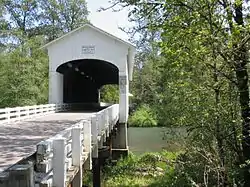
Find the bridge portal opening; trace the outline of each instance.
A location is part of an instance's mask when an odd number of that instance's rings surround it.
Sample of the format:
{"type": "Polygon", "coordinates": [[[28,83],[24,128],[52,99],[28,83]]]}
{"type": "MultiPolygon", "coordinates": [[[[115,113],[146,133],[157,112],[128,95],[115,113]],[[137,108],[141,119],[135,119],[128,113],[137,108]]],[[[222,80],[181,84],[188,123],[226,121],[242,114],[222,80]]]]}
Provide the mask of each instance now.
{"type": "Polygon", "coordinates": [[[75,103],[77,104],[82,103],[100,103],[100,89],[103,85],[112,84],[119,84],[119,69],[114,65],[108,62],[100,60],[94,59],[83,59],[81,60],[76,60],[64,63],[57,68],[57,72],[63,74],[63,103],[75,103]]]}

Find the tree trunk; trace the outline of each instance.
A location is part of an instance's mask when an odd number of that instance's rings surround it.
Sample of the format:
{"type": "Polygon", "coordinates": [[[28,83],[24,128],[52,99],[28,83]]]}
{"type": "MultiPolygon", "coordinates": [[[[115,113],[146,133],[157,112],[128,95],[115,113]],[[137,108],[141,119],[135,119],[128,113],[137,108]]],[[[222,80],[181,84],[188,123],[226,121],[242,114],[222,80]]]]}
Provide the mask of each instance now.
{"type": "MultiPolygon", "coordinates": [[[[214,84],[216,85],[214,89],[215,103],[216,112],[215,115],[215,122],[216,134],[217,146],[220,159],[220,167],[223,168],[221,172],[221,175],[219,175],[218,186],[221,186],[226,187],[228,184],[227,176],[227,172],[225,168],[225,154],[223,138],[223,131],[222,133],[223,128],[221,125],[219,112],[220,98],[220,89],[218,77],[217,66],[216,62],[214,64],[214,84]]],[[[214,54],[214,56],[215,62],[216,60],[216,58],[214,54]]]]}
{"type": "MultiPolygon", "coordinates": [[[[242,140],[242,144],[244,159],[245,164],[247,160],[250,160],[250,116],[249,97],[248,78],[247,65],[246,67],[247,62],[246,55],[246,50],[244,50],[235,55],[235,59],[237,64],[236,69],[236,76],[238,85],[237,85],[239,93],[240,103],[241,108],[242,126],[242,133],[243,137],[242,140]]],[[[245,182],[244,187],[249,187],[250,185],[250,175],[249,171],[250,167],[246,165],[244,172],[244,178],[245,182]]]]}
{"type": "MultiPolygon", "coordinates": [[[[237,81],[237,86],[239,93],[240,104],[241,108],[242,126],[242,144],[244,160],[245,164],[246,164],[249,159],[250,161],[250,117],[249,96],[248,79],[247,64],[248,60],[247,49],[245,45],[240,46],[239,44],[235,43],[234,47],[235,49],[234,61],[235,63],[235,69],[237,81]]],[[[244,27],[243,14],[243,1],[241,2],[235,3],[235,15],[234,19],[237,24],[243,27],[244,27]]],[[[250,185],[250,172],[248,171],[250,168],[248,164],[247,165],[244,169],[244,187],[249,187],[250,185]]],[[[238,37],[242,37],[243,33],[238,37]]],[[[242,40],[237,40],[240,41],[242,40]]]]}

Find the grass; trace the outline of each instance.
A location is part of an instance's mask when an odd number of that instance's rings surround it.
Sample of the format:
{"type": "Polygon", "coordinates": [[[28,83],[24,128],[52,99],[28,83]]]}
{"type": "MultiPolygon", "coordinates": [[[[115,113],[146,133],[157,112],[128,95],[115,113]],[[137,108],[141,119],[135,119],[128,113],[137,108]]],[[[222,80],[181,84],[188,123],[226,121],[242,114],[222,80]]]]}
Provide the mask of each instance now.
{"type": "MultiPolygon", "coordinates": [[[[132,153],[129,154],[129,156],[123,159],[119,160],[115,166],[109,166],[111,165],[106,166],[103,170],[102,177],[102,186],[105,187],[163,187],[168,186],[169,181],[168,179],[171,175],[174,170],[174,165],[172,164],[175,160],[179,153],[173,152],[161,151],[163,152],[151,153],[147,153],[140,156],[135,155],[132,153]]],[[[91,185],[91,175],[85,175],[84,184],[90,187],[91,185]]]]}
{"type": "Polygon", "coordinates": [[[138,187],[149,186],[147,185],[153,183],[154,180],[151,180],[153,179],[148,177],[148,178],[137,176],[119,176],[121,177],[117,177],[110,179],[109,179],[105,181],[103,186],[106,187],[138,187]]]}
{"type": "Polygon", "coordinates": [[[128,157],[120,160],[116,166],[110,167],[105,168],[105,172],[103,180],[103,186],[108,187],[160,187],[159,181],[163,181],[166,176],[173,170],[173,165],[171,164],[176,158],[179,153],[175,153],[163,151],[156,153],[147,153],[140,156],[137,156],[131,153],[130,153],[128,157]]]}

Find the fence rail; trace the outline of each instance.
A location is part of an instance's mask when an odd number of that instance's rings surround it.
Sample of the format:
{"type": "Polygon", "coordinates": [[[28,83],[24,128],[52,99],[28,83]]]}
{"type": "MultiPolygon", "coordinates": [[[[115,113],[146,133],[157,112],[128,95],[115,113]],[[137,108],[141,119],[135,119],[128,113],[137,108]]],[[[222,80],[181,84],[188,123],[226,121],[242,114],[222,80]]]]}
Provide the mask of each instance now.
{"type": "MultiPolygon", "coordinates": [[[[55,136],[41,142],[37,146],[36,167],[39,172],[39,176],[43,176],[39,183],[41,187],[43,186],[64,187],[71,182],[72,175],[70,174],[79,172],[81,170],[83,163],[86,169],[91,169],[91,158],[98,158],[98,145],[108,137],[111,131],[118,120],[119,116],[119,105],[117,104],[106,108],[96,113],[92,116],[91,120],[83,120],[69,128],[61,132],[55,136]]],[[[78,182],[81,182],[81,177],[78,182]]]]}
{"type": "MultiPolygon", "coordinates": [[[[83,168],[90,170],[92,169],[92,158],[98,158],[98,149],[102,148],[103,144],[110,135],[112,130],[117,123],[119,118],[119,105],[115,104],[93,114],[90,119],[85,119],[60,132],[54,136],[44,140],[36,145],[36,152],[33,160],[28,160],[24,162],[15,164],[5,171],[0,174],[0,187],[64,187],[70,186],[73,187],[82,187],[82,176],[83,168]]],[[[65,110],[71,106],[63,104],[58,105],[54,104],[49,104],[47,105],[43,105],[27,107],[21,107],[4,109],[0,109],[0,121],[11,122],[13,116],[19,120],[31,116],[45,114],[65,110]]]]}
{"type": "Polygon", "coordinates": [[[0,109],[0,124],[23,120],[29,118],[36,116],[38,116],[52,113],[56,112],[63,111],[67,110],[69,106],[68,104],[45,104],[41,105],[37,105],[20,107],[8,108],[0,109]]]}

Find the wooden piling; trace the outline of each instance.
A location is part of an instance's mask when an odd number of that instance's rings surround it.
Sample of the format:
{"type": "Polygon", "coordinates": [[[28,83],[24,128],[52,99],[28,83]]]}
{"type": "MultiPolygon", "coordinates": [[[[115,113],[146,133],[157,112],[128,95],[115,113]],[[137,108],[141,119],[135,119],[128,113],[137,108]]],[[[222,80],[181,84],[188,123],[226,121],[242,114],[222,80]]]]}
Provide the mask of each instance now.
{"type": "Polygon", "coordinates": [[[100,165],[99,158],[93,158],[92,160],[92,164],[93,180],[93,187],[101,187],[101,183],[100,172],[100,165]]]}

